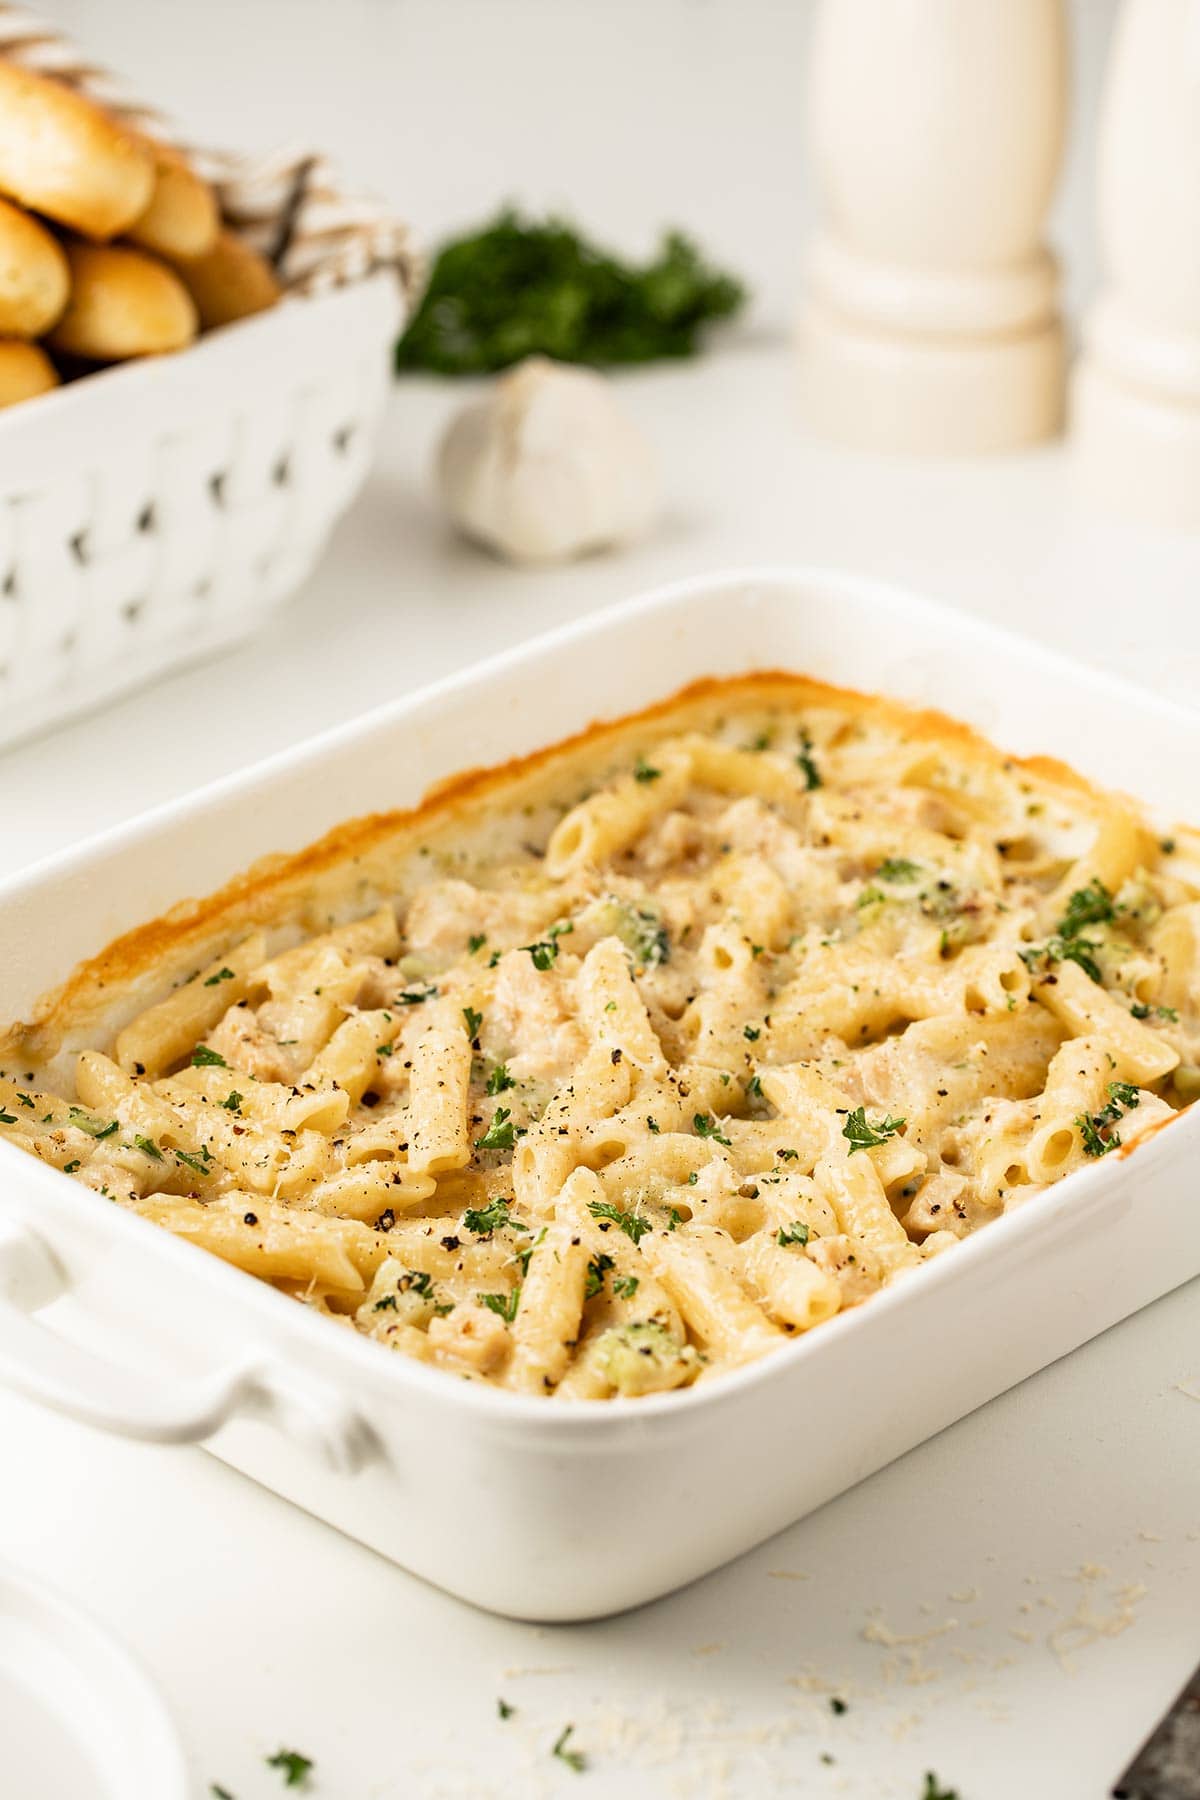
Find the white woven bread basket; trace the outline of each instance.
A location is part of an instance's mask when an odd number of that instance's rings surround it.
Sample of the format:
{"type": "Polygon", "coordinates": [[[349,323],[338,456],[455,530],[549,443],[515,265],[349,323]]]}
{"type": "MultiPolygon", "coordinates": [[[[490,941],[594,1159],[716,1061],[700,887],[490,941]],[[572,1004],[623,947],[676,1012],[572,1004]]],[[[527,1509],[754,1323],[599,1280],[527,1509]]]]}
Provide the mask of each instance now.
{"type": "Polygon", "coordinates": [[[18,8],[0,4],[0,55],[71,82],[121,116],[180,146],[217,188],[224,219],[272,260],[286,293],[277,308],[204,335],[186,352],[111,367],[0,413],[0,745],[13,741],[245,637],[306,578],[336,521],[362,483],[390,378],[392,346],[418,275],[405,230],[376,206],[341,191],[321,157],[289,155],[254,161],[185,146],[161,117],[127,97],[110,75],[90,65],[62,34],[18,8]]]}

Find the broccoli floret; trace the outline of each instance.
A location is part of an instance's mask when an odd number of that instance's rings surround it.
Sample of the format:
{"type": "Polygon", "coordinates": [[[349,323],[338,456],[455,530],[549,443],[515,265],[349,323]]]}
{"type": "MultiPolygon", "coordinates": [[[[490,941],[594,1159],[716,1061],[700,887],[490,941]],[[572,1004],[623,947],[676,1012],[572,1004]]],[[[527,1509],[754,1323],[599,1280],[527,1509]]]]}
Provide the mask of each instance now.
{"type": "Polygon", "coordinates": [[[1140,870],[1135,876],[1127,880],[1116,893],[1114,906],[1116,914],[1121,921],[1137,930],[1145,931],[1153,926],[1161,916],[1162,906],[1145,876],[1144,871],[1140,870]]]}
{"type": "Polygon", "coordinates": [[[1173,1082],[1175,1091],[1184,1105],[1190,1105],[1200,1100],[1200,1067],[1182,1063],[1174,1072],[1173,1082]]]}
{"type": "Polygon", "coordinates": [[[670,948],[668,933],[659,913],[649,905],[638,906],[614,896],[609,896],[589,910],[588,921],[603,935],[613,935],[619,938],[636,962],[642,966],[653,967],[668,961],[670,948]]]}
{"type": "Polygon", "coordinates": [[[598,1339],[595,1355],[598,1369],[622,1396],[634,1396],[677,1388],[695,1379],[700,1367],[696,1349],[677,1340],[663,1324],[655,1320],[630,1323],[609,1329],[598,1339]]]}

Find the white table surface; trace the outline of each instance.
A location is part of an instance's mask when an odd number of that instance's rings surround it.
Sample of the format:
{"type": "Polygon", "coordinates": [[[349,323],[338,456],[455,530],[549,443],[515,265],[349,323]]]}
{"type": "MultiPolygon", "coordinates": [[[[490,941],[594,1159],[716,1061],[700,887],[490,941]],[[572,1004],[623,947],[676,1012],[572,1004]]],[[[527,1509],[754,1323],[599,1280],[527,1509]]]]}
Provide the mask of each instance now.
{"type": "MultiPolygon", "coordinates": [[[[0,1394],[0,1554],[64,1587],[127,1640],[160,1679],[193,1757],[199,1796],[215,1781],[243,1800],[283,1791],[262,1759],[284,1744],[315,1758],[314,1794],[333,1800],[395,1800],[438,1795],[838,1795],[918,1800],[928,1768],[966,1800],[1097,1800],[1200,1657],[1200,1297],[1193,1283],[1006,1396],[721,1573],[638,1613],[593,1626],[538,1628],[482,1616],[419,1583],[195,1451],[161,1451],[109,1441],[0,1394]],[[567,1722],[589,1765],[579,1776],[549,1753],[567,1722]],[[501,1723],[497,1696],[518,1709],[501,1723]]],[[[661,451],[668,493],[664,523],[652,540],[626,555],[534,575],[501,568],[450,539],[426,498],[428,452],[460,389],[413,382],[396,392],[374,478],[291,614],[247,651],[181,675],[101,715],[0,757],[0,874],[472,659],[665,578],[750,561],[825,561],[896,578],[1186,700],[1200,699],[1200,544],[1089,517],[1072,496],[1069,459],[1060,447],[979,465],[896,464],[814,445],[796,420],[789,354],[763,345],[626,380],[622,393],[661,451]]],[[[647,1531],[670,1530],[647,1495],[647,1531]]]]}

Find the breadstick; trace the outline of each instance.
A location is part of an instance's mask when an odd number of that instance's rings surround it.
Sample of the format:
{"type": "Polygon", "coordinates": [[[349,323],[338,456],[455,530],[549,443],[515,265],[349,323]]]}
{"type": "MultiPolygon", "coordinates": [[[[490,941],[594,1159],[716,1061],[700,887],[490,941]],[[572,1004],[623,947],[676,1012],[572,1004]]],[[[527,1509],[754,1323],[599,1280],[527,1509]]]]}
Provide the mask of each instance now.
{"type": "Polygon", "coordinates": [[[98,107],[62,83],[0,60],[0,190],[32,209],[99,241],[118,234],[143,212],[150,200],[154,181],[154,157],[148,144],[98,107]]]}
{"type": "Polygon", "coordinates": [[[69,289],[68,262],[58,242],[46,229],[17,206],[0,197],[0,337],[38,338],[57,320],[66,305],[69,289]]]}
{"type": "Polygon", "coordinates": [[[210,186],[196,175],[179,153],[164,145],[152,144],[155,161],[155,183],[149,205],[128,229],[127,234],[131,241],[171,259],[195,258],[210,250],[216,240],[220,221],[216,198],[210,186]]]}
{"type": "Polygon", "coordinates": [[[267,261],[231,232],[221,230],[212,249],[203,257],[177,262],[178,271],[197,307],[202,325],[209,328],[226,324],[274,305],[281,296],[281,287],[267,261]]]}
{"type": "Polygon", "coordinates": [[[193,340],[197,327],[196,311],[183,284],[165,265],[143,252],[121,246],[100,246],[71,241],[66,247],[71,277],[71,294],[66,310],[47,340],[53,349],[69,355],[104,362],[180,349],[193,340]]]}
{"type": "Polygon", "coordinates": [[[15,340],[0,340],[0,409],[40,395],[58,385],[58,376],[50,360],[37,345],[15,340]]]}

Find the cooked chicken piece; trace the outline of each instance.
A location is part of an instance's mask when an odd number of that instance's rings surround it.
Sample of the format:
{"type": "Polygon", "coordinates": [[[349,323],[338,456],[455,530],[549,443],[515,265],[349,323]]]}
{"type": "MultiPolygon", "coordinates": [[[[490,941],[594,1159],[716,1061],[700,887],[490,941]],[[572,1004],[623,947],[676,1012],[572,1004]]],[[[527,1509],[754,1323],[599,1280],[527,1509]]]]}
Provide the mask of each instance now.
{"type": "Polygon", "coordinates": [[[258,1080],[291,1084],[299,1072],[287,1047],[281,1045],[261,1024],[256,1013],[243,1003],[230,1008],[216,1027],[209,1033],[206,1041],[210,1049],[222,1056],[227,1064],[258,1080]]]}
{"type": "Polygon", "coordinates": [[[508,1354],[511,1342],[507,1327],[497,1314],[488,1309],[470,1302],[463,1302],[448,1315],[431,1319],[427,1336],[435,1360],[481,1374],[492,1372],[508,1354]]]}
{"type": "Polygon", "coordinates": [[[508,1059],[509,1072],[515,1080],[565,1080],[583,1055],[586,1047],[584,1035],[571,1016],[562,981],[553,969],[539,970],[526,950],[507,952],[498,963],[494,994],[488,1017],[493,1032],[499,1031],[507,1041],[524,1046],[508,1059]]]}
{"type": "Polygon", "coordinates": [[[836,1279],[841,1291],[841,1304],[844,1309],[859,1304],[878,1291],[879,1283],[864,1267],[860,1259],[861,1247],[852,1237],[841,1234],[811,1239],[807,1247],[807,1255],[821,1268],[836,1279]]]}

